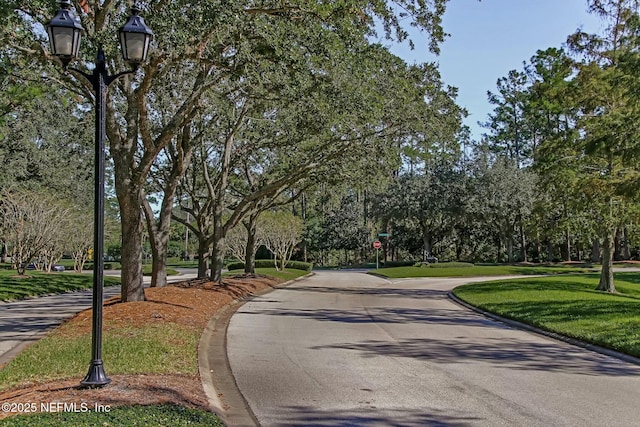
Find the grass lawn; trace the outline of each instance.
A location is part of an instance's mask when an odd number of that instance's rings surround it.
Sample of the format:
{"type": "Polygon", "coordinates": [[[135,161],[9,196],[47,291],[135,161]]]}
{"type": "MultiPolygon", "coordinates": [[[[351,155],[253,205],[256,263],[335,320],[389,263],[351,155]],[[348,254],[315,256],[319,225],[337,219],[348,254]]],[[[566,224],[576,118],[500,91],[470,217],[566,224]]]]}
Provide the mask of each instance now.
{"type": "Polygon", "coordinates": [[[110,408],[108,412],[97,412],[93,411],[84,413],[78,412],[43,413],[25,416],[17,416],[0,420],[0,426],[7,427],[23,427],[36,425],[40,427],[88,427],[103,426],[107,427],[116,426],[144,427],[151,426],[171,426],[179,427],[183,426],[206,427],[210,426],[214,427],[223,425],[215,415],[206,411],[192,409],[174,405],[154,405],[150,406],[134,406],[110,408]]]}
{"type": "MultiPolygon", "coordinates": [[[[201,331],[175,324],[166,324],[150,325],[146,324],[141,326],[135,325],[110,328],[103,333],[103,359],[109,361],[109,374],[159,374],[196,375],[198,371],[196,353],[201,331]]],[[[83,377],[86,372],[91,353],[91,337],[89,333],[77,334],[73,324],[63,324],[60,328],[28,347],[0,371],[0,391],[25,383],[50,381],[64,378],[83,377]]]]}
{"type": "MultiPolygon", "coordinates": [[[[0,270],[0,301],[13,300],[21,299],[33,296],[87,289],[92,288],[93,280],[91,275],[67,273],[56,272],[48,273],[28,270],[25,277],[17,276],[15,270],[0,270]]],[[[105,286],[119,285],[121,280],[117,277],[105,276],[105,286]]]]}
{"type": "Polygon", "coordinates": [[[581,273],[595,271],[592,269],[580,267],[558,266],[524,266],[493,265],[489,266],[455,267],[446,268],[440,267],[436,268],[426,267],[395,267],[373,270],[373,273],[390,278],[432,277],[463,277],[486,276],[523,275],[541,275],[552,274],[581,273]]]}
{"type": "Polygon", "coordinates": [[[460,286],[453,291],[458,298],[492,313],[539,327],[546,330],[640,357],[640,273],[616,273],[615,277],[618,294],[614,295],[595,291],[599,278],[598,274],[573,275],[538,278],[525,278],[460,286]]]}

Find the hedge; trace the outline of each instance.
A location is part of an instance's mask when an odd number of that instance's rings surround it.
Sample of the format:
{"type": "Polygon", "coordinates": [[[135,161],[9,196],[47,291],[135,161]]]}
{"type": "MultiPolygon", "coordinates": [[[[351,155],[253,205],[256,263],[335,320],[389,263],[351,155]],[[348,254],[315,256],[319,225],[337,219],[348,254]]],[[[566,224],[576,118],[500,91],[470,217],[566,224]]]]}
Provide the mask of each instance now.
{"type": "Polygon", "coordinates": [[[391,261],[381,262],[380,264],[384,267],[388,268],[395,267],[402,267],[413,266],[417,263],[414,259],[413,261],[391,261]]]}
{"type": "Polygon", "coordinates": [[[434,263],[426,264],[418,263],[417,266],[419,266],[431,268],[463,268],[474,267],[474,264],[470,263],[462,262],[447,262],[443,263],[434,263]]]}
{"type": "MultiPolygon", "coordinates": [[[[297,261],[288,261],[286,264],[286,268],[291,269],[295,269],[310,272],[312,271],[313,264],[297,261]]],[[[255,260],[255,268],[274,268],[275,266],[274,260],[261,260],[255,260]]],[[[240,262],[234,262],[227,265],[227,269],[230,271],[235,270],[244,270],[244,263],[240,262]]]]}

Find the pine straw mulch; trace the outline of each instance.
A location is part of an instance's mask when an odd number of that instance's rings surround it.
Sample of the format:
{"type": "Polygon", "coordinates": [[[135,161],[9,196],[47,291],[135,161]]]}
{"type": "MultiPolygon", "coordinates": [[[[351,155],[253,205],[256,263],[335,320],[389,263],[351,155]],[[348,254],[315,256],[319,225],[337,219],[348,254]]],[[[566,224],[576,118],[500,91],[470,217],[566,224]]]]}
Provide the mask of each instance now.
{"type": "MultiPolygon", "coordinates": [[[[235,300],[261,292],[282,282],[278,279],[262,276],[239,275],[225,278],[222,285],[199,279],[175,283],[163,288],[145,288],[146,302],[120,303],[118,296],[106,301],[103,310],[103,330],[129,325],[140,325],[144,323],[170,323],[188,326],[201,333],[217,311],[235,300]]],[[[87,389],[79,387],[79,378],[56,381],[44,384],[27,385],[0,392],[0,402],[59,402],[79,405],[84,402],[91,408],[96,404],[114,406],[129,405],[174,404],[194,408],[209,410],[208,402],[199,376],[169,375],[108,375],[112,382],[103,388],[87,389]]],[[[76,315],[62,326],[66,334],[91,334],[91,310],[86,310],[76,315]]],[[[0,412],[0,419],[13,414],[0,412]]]]}

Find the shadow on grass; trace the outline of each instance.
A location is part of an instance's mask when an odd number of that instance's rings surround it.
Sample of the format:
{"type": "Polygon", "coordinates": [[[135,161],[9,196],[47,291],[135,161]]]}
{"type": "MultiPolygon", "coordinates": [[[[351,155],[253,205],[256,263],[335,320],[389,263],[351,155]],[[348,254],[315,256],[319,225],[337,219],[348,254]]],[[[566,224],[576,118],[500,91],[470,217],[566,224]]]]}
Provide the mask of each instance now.
{"type": "MultiPolygon", "coordinates": [[[[22,277],[9,274],[14,272],[3,272],[0,276],[0,300],[17,300],[40,295],[53,294],[90,289],[92,288],[93,279],[91,275],[84,275],[61,273],[48,273],[34,272],[22,277]]],[[[119,278],[111,277],[104,277],[105,286],[119,285],[119,278]]]]}
{"type": "Polygon", "coordinates": [[[454,292],[460,298],[487,311],[563,335],[635,356],[640,358],[640,338],[637,333],[640,328],[640,298],[635,295],[609,294],[594,290],[591,283],[554,280],[553,282],[536,281],[519,283],[491,284],[481,284],[457,288],[454,292]]]}

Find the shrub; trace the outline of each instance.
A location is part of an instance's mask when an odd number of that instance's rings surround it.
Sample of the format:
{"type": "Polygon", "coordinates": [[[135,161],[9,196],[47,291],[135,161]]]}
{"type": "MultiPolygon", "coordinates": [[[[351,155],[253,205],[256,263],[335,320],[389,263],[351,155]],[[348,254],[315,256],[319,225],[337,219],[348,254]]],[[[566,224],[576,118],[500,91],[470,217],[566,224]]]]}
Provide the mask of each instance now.
{"type": "Polygon", "coordinates": [[[416,261],[388,261],[383,263],[383,266],[388,268],[393,267],[403,267],[412,266],[416,265],[416,261]]]}
{"type": "Polygon", "coordinates": [[[470,263],[462,262],[446,262],[444,263],[439,263],[429,264],[429,268],[461,268],[474,267],[474,264],[470,263]]]}
{"type": "MultiPolygon", "coordinates": [[[[313,264],[297,261],[288,261],[286,267],[288,269],[295,269],[310,272],[312,271],[313,264]]],[[[275,268],[274,260],[255,260],[255,268],[275,268]]],[[[234,270],[244,270],[244,263],[240,262],[234,262],[227,265],[227,268],[229,271],[234,270]]]]}

